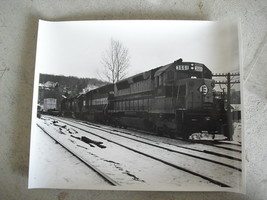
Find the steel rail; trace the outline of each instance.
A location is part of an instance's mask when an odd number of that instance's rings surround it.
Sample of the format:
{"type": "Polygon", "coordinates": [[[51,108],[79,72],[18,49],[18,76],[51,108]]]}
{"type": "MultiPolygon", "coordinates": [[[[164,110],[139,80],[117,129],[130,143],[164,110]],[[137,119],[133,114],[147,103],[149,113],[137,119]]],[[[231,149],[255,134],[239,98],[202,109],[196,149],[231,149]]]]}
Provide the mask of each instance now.
{"type": "Polygon", "coordinates": [[[98,137],[107,141],[115,144],[137,153],[145,156],[163,163],[169,166],[176,168],[176,169],[184,171],[191,174],[202,178],[214,184],[218,185],[222,187],[232,187],[226,184],[208,177],[198,173],[185,168],[169,162],[156,157],[145,153],[132,148],[119,143],[111,140],[99,135],[92,132],[76,126],[63,121],[64,120],[59,120],[57,121],[62,121],[66,124],[73,127],[81,130],[88,133],[98,137]]]}
{"type": "MultiPolygon", "coordinates": [[[[68,118],[64,120],[71,121],[80,122],[80,123],[88,125],[88,127],[93,128],[98,130],[107,131],[113,131],[122,133],[127,134],[131,134],[129,135],[135,136],[134,134],[120,130],[104,128],[99,125],[91,123],[86,121],[86,122],[81,120],[69,118],[68,118]]],[[[224,157],[230,159],[238,161],[242,161],[242,159],[215,152],[207,150],[200,150],[182,146],[173,144],[165,143],[166,144],[175,146],[181,148],[188,149],[194,151],[198,151],[204,153],[215,155],[220,157],[224,157]]],[[[213,144],[209,144],[204,142],[187,140],[176,138],[176,140],[187,141],[185,142],[194,143],[204,144],[210,146],[236,152],[240,153],[243,151],[221,146],[218,146],[213,144]]],[[[131,129],[131,130],[136,131],[140,133],[146,133],[144,134],[155,135],[150,132],[135,129],[131,129]]],[[[152,140],[148,139],[144,137],[139,137],[141,138],[155,142],[152,140]]],[[[52,119],[51,116],[50,118],[52,119]]]]}
{"type": "MultiPolygon", "coordinates": [[[[95,128],[95,129],[107,132],[107,133],[119,136],[119,137],[123,137],[128,139],[146,144],[152,146],[162,149],[172,152],[188,156],[198,159],[204,160],[210,162],[217,164],[234,169],[241,172],[243,170],[239,168],[231,165],[230,165],[217,161],[212,160],[207,158],[205,158],[187,153],[186,153],[168,148],[164,147],[154,144],[140,140],[125,136],[105,130],[99,129],[100,128],[95,128]]],[[[205,150],[198,150],[186,147],[182,147],[175,145],[176,147],[181,148],[187,149],[203,153],[205,153],[217,156],[226,157],[229,159],[240,161],[241,161],[241,159],[233,158],[235,157],[225,156],[221,156],[221,154],[205,150]]],[[[57,120],[65,123],[68,123],[63,120],[57,120]]],[[[75,127],[74,125],[70,125],[72,126],[76,128],[80,128],[79,127],[75,127]]],[[[81,124],[81,125],[86,126],[86,125],[81,124]]],[[[52,117],[51,119],[53,119],[52,117]]],[[[67,124],[69,125],[71,124],[67,124]]],[[[85,131],[87,131],[86,129],[85,131]]]]}
{"type": "MultiPolygon", "coordinates": [[[[203,153],[214,155],[221,157],[227,158],[232,160],[241,161],[242,161],[242,159],[227,155],[223,154],[208,150],[201,150],[188,147],[180,146],[181,145],[172,144],[164,142],[163,143],[165,144],[172,145],[176,147],[190,150],[203,153]]],[[[99,130],[108,132],[111,131],[117,132],[125,134],[129,134],[136,137],[137,136],[131,133],[114,129],[101,128],[100,126],[91,124],[86,124],[86,122],[82,122],[80,124],[82,123],[82,125],[88,125],[88,127],[93,128],[99,130]],[[97,127],[94,127],[95,126],[97,127]]],[[[233,151],[233,150],[241,153],[241,151],[237,150],[231,148],[223,147],[223,149],[227,149],[228,150],[233,151]]],[[[154,142],[153,140],[138,136],[140,138],[154,142]]],[[[217,147],[216,145],[208,145],[211,146],[217,147]]],[[[120,134],[112,133],[111,134],[119,135],[120,134]]],[[[127,136],[124,136],[120,135],[120,136],[125,137],[127,136]]],[[[219,147],[220,149],[220,146],[219,147]]]]}
{"type": "Polygon", "coordinates": [[[37,123],[37,126],[45,133],[59,144],[68,151],[74,156],[87,166],[97,173],[97,174],[110,184],[113,186],[117,186],[121,184],[118,183],[114,180],[108,176],[100,170],[93,166],[93,165],[86,161],[80,156],[76,154],[65,146],[59,141],[52,136],[41,126],[37,123]]]}

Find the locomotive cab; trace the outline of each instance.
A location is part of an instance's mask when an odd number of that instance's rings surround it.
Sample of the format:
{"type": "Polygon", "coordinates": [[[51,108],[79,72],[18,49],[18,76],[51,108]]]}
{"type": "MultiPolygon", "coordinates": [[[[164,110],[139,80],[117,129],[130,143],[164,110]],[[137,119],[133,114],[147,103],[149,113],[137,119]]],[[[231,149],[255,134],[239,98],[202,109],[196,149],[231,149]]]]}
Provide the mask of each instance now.
{"type": "Polygon", "coordinates": [[[182,108],[188,110],[194,109],[195,110],[203,110],[210,109],[212,108],[213,100],[213,89],[215,85],[215,81],[210,79],[203,79],[205,78],[198,79],[193,78],[189,79],[186,79],[180,80],[177,89],[177,94],[176,98],[177,102],[177,108],[180,109],[182,108]]]}
{"type": "Polygon", "coordinates": [[[177,127],[178,131],[182,132],[183,137],[188,138],[192,133],[197,132],[207,131],[212,134],[219,133],[225,119],[225,115],[226,113],[222,106],[218,106],[218,99],[215,98],[214,93],[215,81],[211,79],[199,78],[192,78],[190,79],[184,79],[179,81],[177,96],[176,100],[176,113],[177,127]]]}
{"type": "Polygon", "coordinates": [[[222,109],[222,105],[218,107],[218,102],[223,102],[215,98],[214,93],[215,82],[212,78],[212,73],[205,65],[198,63],[184,62],[180,59],[173,63],[162,67],[155,72],[155,100],[153,100],[152,110],[160,113],[160,117],[157,122],[157,126],[164,127],[170,130],[175,130],[178,135],[187,138],[193,133],[198,132],[207,131],[212,134],[220,132],[222,126],[225,121],[225,110],[222,109]],[[171,120],[173,119],[171,112],[174,115],[175,123],[171,120]]]}

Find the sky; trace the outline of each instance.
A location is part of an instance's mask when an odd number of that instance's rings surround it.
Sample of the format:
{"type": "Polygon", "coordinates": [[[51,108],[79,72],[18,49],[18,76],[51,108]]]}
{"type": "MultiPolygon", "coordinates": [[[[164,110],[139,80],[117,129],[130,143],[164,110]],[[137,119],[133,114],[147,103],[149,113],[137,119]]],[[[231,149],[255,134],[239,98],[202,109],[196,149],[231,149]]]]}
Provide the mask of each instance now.
{"type": "Polygon", "coordinates": [[[181,58],[185,61],[203,63],[214,73],[231,72],[237,72],[239,68],[238,33],[237,26],[233,23],[220,22],[200,21],[154,20],[110,21],[83,21],[61,22],[54,22],[40,21],[39,25],[37,46],[36,65],[40,73],[93,78],[98,78],[103,77],[102,73],[103,69],[102,58],[104,53],[109,48],[111,39],[120,41],[128,50],[130,58],[130,66],[128,70],[128,76],[134,75],[172,62],[181,58]]]}

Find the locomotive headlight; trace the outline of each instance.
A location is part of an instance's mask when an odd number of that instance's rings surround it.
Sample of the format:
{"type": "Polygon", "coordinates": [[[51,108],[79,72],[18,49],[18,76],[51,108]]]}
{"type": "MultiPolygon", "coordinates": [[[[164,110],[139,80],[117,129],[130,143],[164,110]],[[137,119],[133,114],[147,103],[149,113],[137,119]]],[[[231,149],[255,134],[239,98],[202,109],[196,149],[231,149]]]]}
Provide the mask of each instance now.
{"type": "Polygon", "coordinates": [[[211,119],[211,118],[207,116],[208,117],[205,117],[206,122],[207,121],[210,121],[211,119]]]}

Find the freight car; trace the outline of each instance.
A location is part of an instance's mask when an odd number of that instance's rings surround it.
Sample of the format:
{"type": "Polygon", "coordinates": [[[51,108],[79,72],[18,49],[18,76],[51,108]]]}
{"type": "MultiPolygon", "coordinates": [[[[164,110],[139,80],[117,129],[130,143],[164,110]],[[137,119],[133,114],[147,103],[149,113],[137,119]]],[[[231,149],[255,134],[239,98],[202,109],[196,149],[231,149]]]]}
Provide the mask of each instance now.
{"type": "MultiPolygon", "coordinates": [[[[224,108],[224,99],[218,97],[214,89],[215,82],[212,78],[212,72],[203,64],[191,62],[184,62],[180,59],[172,63],[136,75],[120,81],[114,84],[110,84],[88,92],[73,99],[63,99],[62,104],[70,104],[71,106],[64,111],[73,113],[77,116],[82,117],[88,120],[106,123],[110,123],[116,126],[127,127],[128,126],[156,132],[160,134],[168,134],[172,137],[181,136],[179,137],[187,138],[194,132],[208,131],[210,133],[215,134],[219,133],[227,135],[226,112],[224,108]],[[74,110],[73,105],[80,105],[79,109],[74,110]]],[[[64,105],[60,106],[65,109],[64,105]]]]}
{"type": "Polygon", "coordinates": [[[38,109],[39,114],[40,113],[52,115],[59,115],[60,111],[59,113],[58,107],[58,103],[56,98],[45,98],[43,101],[43,105],[40,105],[38,109]]]}
{"type": "Polygon", "coordinates": [[[43,110],[46,112],[50,110],[57,109],[57,99],[53,98],[45,98],[44,101],[43,106],[43,110]]]}

